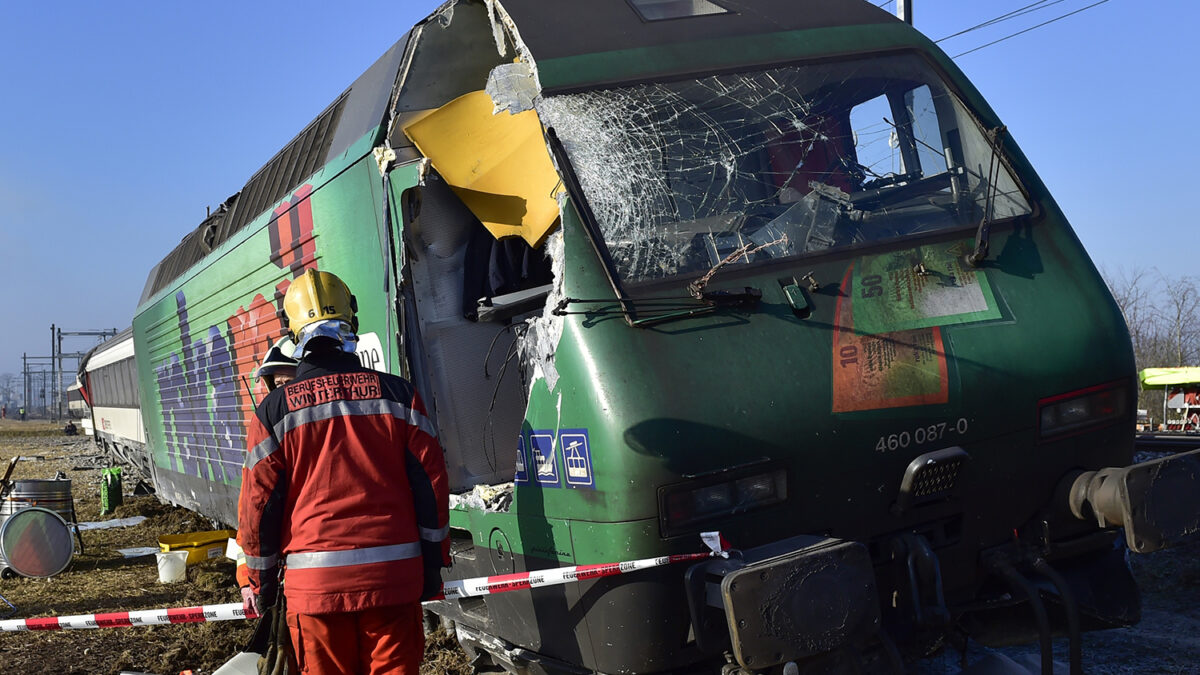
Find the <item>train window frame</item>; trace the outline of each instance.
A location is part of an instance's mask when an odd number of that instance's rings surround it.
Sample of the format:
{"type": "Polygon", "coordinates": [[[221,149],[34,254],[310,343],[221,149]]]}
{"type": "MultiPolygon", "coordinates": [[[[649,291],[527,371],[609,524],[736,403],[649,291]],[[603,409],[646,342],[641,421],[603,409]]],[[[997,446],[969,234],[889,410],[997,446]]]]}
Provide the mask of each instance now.
{"type": "Polygon", "coordinates": [[[100,398],[98,400],[103,406],[111,406],[113,398],[111,387],[111,379],[110,374],[103,367],[97,371],[100,386],[99,389],[100,398]]]}
{"type": "Polygon", "coordinates": [[[125,387],[123,402],[127,407],[135,407],[136,378],[134,376],[133,360],[131,359],[124,362],[123,367],[123,372],[125,387]]]}

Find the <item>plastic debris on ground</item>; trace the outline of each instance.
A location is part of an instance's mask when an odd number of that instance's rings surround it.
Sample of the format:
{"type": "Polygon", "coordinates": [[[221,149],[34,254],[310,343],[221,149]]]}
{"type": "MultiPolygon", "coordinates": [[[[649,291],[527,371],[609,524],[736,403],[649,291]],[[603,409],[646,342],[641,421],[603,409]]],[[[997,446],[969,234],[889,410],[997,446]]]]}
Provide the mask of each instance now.
{"type": "Polygon", "coordinates": [[[251,652],[240,652],[229,661],[213,672],[213,675],[257,675],[258,671],[258,662],[261,656],[257,653],[251,652]]]}
{"type": "Polygon", "coordinates": [[[124,558],[134,558],[153,555],[161,550],[157,547],[135,547],[133,548],[116,549],[124,558]]]}
{"type": "Polygon", "coordinates": [[[124,527],[135,526],[146,520],[146,516],[131,516],[133,517],[120,518],[103,521],[97,521],[81,523],[78,524],[78,529],[82,531],[105,529],[116,527],[124,527]]]}

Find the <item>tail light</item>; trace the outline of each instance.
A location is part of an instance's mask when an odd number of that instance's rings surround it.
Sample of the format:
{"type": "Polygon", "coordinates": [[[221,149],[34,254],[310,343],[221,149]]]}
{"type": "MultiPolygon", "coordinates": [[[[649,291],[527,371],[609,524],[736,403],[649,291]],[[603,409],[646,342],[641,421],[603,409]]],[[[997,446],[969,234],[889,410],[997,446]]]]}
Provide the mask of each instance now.
{"type": "Polygon", "coordinates": [[[1130,416],[1132,412],[1128,386],[1124,383],[1095,386],[1041,400],[1038,404],[1038,432],[1040,438],[1046,439],[1105,425],[1130,416]]]}

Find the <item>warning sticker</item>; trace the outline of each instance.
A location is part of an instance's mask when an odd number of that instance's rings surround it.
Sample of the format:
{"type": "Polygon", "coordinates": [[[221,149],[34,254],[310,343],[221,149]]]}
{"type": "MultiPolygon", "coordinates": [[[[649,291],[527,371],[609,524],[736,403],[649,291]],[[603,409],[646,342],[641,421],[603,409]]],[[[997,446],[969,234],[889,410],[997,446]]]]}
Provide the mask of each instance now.
{"type": "Polygon", "coordinates": [[[948,381],[946,355],[940,328],[935,327],[870,334],[860,328],[857,315],[861,288],[850,281],[854,273],[853,264],[843,282],[844,295],[838,301],[833,344],[832,384],[833,392],[832,411],[836,413],[919,405],[945,403],[948,399],[948,381]]]}
{"type": "Polygon", "coordinates": [[[854,329],[861,333],[873,334],[995,319],[1002,316],[984,272],[969,267],[964,258],[973,244],[968,240],[958,242],[924,246],[861,259],[856,265],[853,280],[854,329]]]}

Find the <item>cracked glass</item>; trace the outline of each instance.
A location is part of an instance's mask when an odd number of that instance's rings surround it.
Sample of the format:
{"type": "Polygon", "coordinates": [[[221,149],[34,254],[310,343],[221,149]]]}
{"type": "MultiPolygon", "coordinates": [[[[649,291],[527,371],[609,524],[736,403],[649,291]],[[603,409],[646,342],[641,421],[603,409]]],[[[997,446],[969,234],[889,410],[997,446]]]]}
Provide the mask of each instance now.
{"type": "Polygon", "coordinates": [[[575,170],[621,278],[626,282],[701,275],[739,251],[727,264],[749,264],[979,224],[984,216],[994,221],[1031,212],[1029,204],[1004,162],[996,162],[990,137],[930,66],[916,55],[895,55],[850,61],[797,66],[547,97],[537,105],[543,122],[555,129],[575,170]]]}

